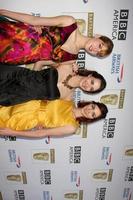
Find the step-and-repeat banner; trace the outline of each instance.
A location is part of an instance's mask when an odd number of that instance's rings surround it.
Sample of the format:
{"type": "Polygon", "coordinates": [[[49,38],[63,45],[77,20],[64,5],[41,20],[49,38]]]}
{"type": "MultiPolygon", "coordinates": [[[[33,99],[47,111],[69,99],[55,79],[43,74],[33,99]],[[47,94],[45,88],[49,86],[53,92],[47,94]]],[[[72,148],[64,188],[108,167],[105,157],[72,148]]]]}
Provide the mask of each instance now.
{"type": "Polygon", "coordinates": [[[82,125],[76,134],[68,137],[55,138],[47,137],[43,139],[24,139],[13,137],[0,137],[0,200],[133,200],[133,142],[132,121],[133,117],[132,92],[132,79],[133,71],[132,60],[133,44],[132,40],[133,34],[133,7],[132,0],[111,0],[110,2],[106,0],[50,0],[25,0],[21,1],[15,0],[0,0],[0,7],[16,11],[28,13],[39,16],[52,16],[64,14],[74,16],[77,20],[81,32],[85,35],[91,36],[96,33],[108,36],[113,40],[114,44],[113,52],[107,58],[99,59],[86,54],[82,49],[79,53],[77,62],[80,67],[95,70],[102,74],[107,79],[107,86],[105,90],[98,94],[94,95],[86,95],[78,89],[75,93],[74,98],[75,102],[82,100],[96,100],[104,103],[109,107],[109,112],[106,119],[100,121],[89,125],[82,125]]]}

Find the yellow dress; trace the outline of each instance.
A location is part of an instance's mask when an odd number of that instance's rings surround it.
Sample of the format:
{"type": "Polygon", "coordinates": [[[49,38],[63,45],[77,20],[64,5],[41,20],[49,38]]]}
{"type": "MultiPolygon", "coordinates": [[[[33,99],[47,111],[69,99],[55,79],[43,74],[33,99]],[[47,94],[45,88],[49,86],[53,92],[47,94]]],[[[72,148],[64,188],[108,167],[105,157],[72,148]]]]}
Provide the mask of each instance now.
{"type": "Polygon", "coordinates": [[[1,106],[0,109],[0,127],[4,128],[7,127],[16,130],[28,130],[37,127],[38,125],[42,125],[42,126],[47,128],[58,127],[68,125],[72,125],[76,127],[80,126],[79,125],[77,121],[74,118],[72,111],[72,109],[74,105],[72,101],[61,100],[59,99],[57,100],[49,101],[33,100],[25,103],[7,107],[1,106]]]}

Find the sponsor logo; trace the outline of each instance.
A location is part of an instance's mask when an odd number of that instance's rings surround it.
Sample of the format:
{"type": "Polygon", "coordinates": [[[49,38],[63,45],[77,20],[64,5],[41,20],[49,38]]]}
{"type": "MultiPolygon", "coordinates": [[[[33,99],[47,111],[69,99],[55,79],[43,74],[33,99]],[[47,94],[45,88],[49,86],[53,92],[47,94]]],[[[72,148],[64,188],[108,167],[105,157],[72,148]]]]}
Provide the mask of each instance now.
{"type": "Polygon", "coordinates": [[[77,88],[74,92],[73,99],[76,105],[79,101],[81,101],[81,97],[82,93],[80,89],[77,88]]]}
{"type": "Polygon", "coordinates": [[[89,12],[88,15],[88,30],[87,28],[88,32],[87,34],[88,36],[89,37],[93,37],[93,31],[94,17],[94,13],[93,12],[89,12]]]}
{"type": "Polygon", "coordinates": [[[86,54],[85,50],[80,50],[78,54],[77,63],[78,64],[80,68],[85,68],[85,64],[86,54]]]}
{"type": "Polygon", "coordinates": [[[123,63],[120,67],[120,72],[118,77],[117,78],[117,82],[120,83],[122,82],[124,73],[124,65],[123,63]]]}
{"type": "Polygon", "coordinates": [[[78,171],[71,171],[71,175],[70,173],[71,179],[71,183],[75,183],[76,187],[79,187],[80,185],[80,175],[79,177],[78,171]]]}
{"type": "Polygon", "coordinates": [[[126,200],[132,200],[132,192],[130,188],[128,187],[129,188],[124,188],[123,195],[123,199],[126,200]]]}
{"type": "Polygon", "coordinates": [[[75,147],[70,146],[69,149],[69,162],[70,164],[74,163],[75,164],[79,164],[81,161],[81,146],[73,146],[75,147]]]}
{"type": "Polygon", "coordinates": [[[124,159],[131,159],[129,160],[133,159],[133,146],[132,145],[130,146],[126,146],[124,149],[124,153],[123,151],[124,157],[124,159]]]}
{"type": "Polygon", "coordinates": [[[9,158],[11,163],[15,163],[18,168],[20,168],[21,167],[21,163],[20,156],[16,155],[16,151],[13,149],[9,149],[8,152],[9,158]]]}
{"type": "Polygon", "coordinates": [[[16,137],[14,136],[4,136],[3,139],[4,137],[5,141],[16,141],[16,137]]]}
{"type": "Polygon", "coordinates": [[[55,149],[40,149],[36,150],[32,150],[32,158],[33,162],[37,162],[36,163],[40,162],[43,163],[41,162],[46,163],[55,163],[55,149]]]}
{"type": "Polygon", "coordinates": [[[43,200],[53,200],[53,198],[50,193],[50,191],[43,191],[43,200]]]}
{"type": "Polygon", "coordinates": [[[72,137],[75,137],[76,138],[80,136],[80,138],[87,138],[87,124],[83,123],[79,126],[79,127],[75,133],[72,137]]]}
{"type": "Polygon", "coordinates": [[[128,9],[120,9],[122,10],[117,11],[119,10],[114,10],[113,19],[112,37],[112,40],[126,40],[127,34],[128,21],[129,11],[128,9]]]}
{"type": "Polygon", "coordinates": [[[101,96],[100,98],[100,102],[106,104],[107,104],[110,109],[112,108],[113,109],[123,109],[125,97],[125,91],[127,90],[123,89],[119,89],[121,90],[113,90],[106,94],[101,96]]]}
{"type": "Polygon", "coordinates": [[[9,173],[6,175],[6,179],[8,182],[17,183],[27,184],[27,179],[26,172],[17,172],[19,173],[15,172],[13,173],[9,173]]]}
{"type": "Polygon", "coordinates": [[[48,136],[45,140],[46,145],[47,144],[50,144],[50,136],[48,136]]]}
{"type": "Polygon", "coordinates": [[[105,200],[106,194],[106,188],[104,187],[100,188],[96,188],[95,199],[96,200],[105,200]]]}
{"type": "Polygon", "coordinates": [[[126,169],[125,176],[124,180],[129,182],[133,181],[133,166],[128,167],[130,166],[128,166],[126,169]]]}
{"type": "Polygon", "coordinates": [[[40,183],[43,184],[47,185],[51,185],[51,170],[40,170],[40,183]]]}
{"type": "Polygon", "coordinates": [[[14,190],[14,199],[17,200],[25,200],[26,198],[25,197],[24,190],[14,190]]]}
{"type": "Polygon", "coordinates": [[[100,170],[92,172],[92,179],[96,181],[109,182],[113,181],[112,180],[113,173],[113,169],[108,169],[110,170],[100,170]]]}
{"type": "Polygon", "coordinates": [[[87,138],[87,132],[88,134],[87,129],[87,124],[83,123],[84,124],[81,124],[82,133],[82,137],[85,138],[87,138]]]}
{"type": "Polygon", "coordinates": [[[111,72],[112,76],[114,74],[116,74],[117,77],[116,78],[117,82],[120,83],[122,82],[124,74],[124,64],[122,63],[121,65],[121,54],[116,54],[115,52],[112,56],[112,63],[111,72]]]}
{"type": "Polygon", "coordinates": [[[102,135],[103,138],[113,138],[114,137],[116,122],[116,118],[110,118],[108,119],[104,119],[104,121],[102,135]]]}
{"type": "Polygon", "coordinates": [[[112,153],[110,153],[110,147],[103,147],[102,149],[102,153],[101,160],[105,160],[105,163],[108,167],[111,163],[112,159],[112,153]]]}
{"type": "Polygon", "coordinates": [[[79,200],[83,200],[83,190],[78,190],[80,191],[75,190],[73,191],[65,191],[64,194],[64,199],[69,199],[73,200],[74,199],[79,200]]]}
{"type": "Polygon", "coordinates": [[[118,108],[121,109],[123,108],[125,96],[125,89],[121,89],[120,91],[119,104],[118,108]]]}

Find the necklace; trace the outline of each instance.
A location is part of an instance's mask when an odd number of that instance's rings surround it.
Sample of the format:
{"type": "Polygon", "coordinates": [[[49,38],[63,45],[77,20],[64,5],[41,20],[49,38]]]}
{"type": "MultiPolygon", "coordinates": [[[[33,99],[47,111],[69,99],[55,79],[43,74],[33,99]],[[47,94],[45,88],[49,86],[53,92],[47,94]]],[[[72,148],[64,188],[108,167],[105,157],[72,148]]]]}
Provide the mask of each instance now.
{"type": "Polygon", "coordinates": [[[68,84],[69,80],[73,77],[70,73],[62,83],[65,84],[63,85],[69,89],[73,89],[73,87],[68,84]]]}

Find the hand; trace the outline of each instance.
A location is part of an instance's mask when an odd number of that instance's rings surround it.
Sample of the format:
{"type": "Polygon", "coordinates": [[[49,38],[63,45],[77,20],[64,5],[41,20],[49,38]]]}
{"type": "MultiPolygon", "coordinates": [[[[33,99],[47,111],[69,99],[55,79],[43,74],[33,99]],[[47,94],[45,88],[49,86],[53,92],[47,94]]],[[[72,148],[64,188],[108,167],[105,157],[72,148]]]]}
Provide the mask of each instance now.
{"type": "Polygon", "coordinates": [[[43,65],[42,66],[41,61],[36,61],[38,62],[34,63],[32,70],[36,71],[40,71],[41,70],[43,65]]]}
{"type": "Polygon", "coordinates": [[[42,30],[43,26],[34,26],[35,31],[39,33],[40,34],[42,34],[42,30]]]}
{"type": "Polygon", "coordinates": [[[6,13],[9,11],[5,9],[0,9],[0,13],[1,17],[3,14],[3,16],[7,14],[6,13]]]}
{"type": "Polygon", "coordinates": [[[15,136],[14,131],[8,128],[0,128],[0,135],[3,136],[15,136]]]}
{"type": "Polygon", "coordinates": [[[36,128],[38,130],[42,130],[44,127],[41,125],[37,125],[36,128]]]}
{"type": "Polygon", "coordinates": [[[78,72],[78,69],[79,67],[77,63],[75,61],[72,65],[73,76],[74,74],[75,76],[78,72]]]}

